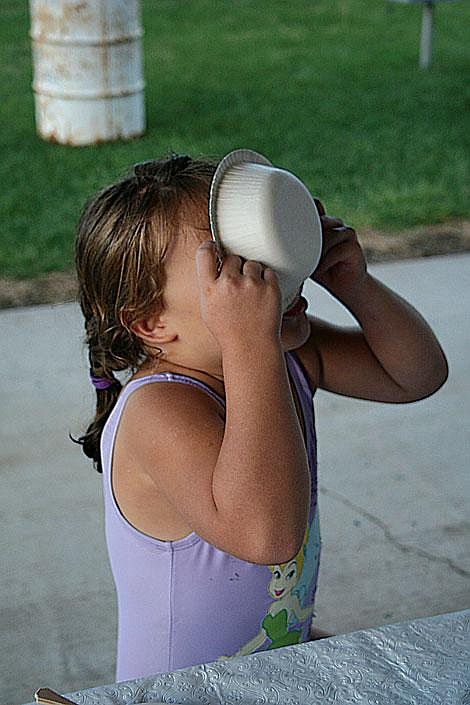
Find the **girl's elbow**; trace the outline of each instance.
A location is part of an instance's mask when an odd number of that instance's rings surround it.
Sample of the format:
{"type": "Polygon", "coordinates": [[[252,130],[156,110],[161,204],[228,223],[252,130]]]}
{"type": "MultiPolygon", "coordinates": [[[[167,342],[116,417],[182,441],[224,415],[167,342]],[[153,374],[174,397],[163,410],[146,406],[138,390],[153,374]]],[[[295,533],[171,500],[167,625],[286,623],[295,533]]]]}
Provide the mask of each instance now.
{"type": "Polygon", "coordinates": [[[443,352],[441,350],[441,358],[440,363],[435,371],[433,376],[433,380],[430,386],[430,392],[425,396],[430,396],[436,393],[440,389],[441,389],[446,382],[449,376],[449,367],[447,359],[443,352]]]}
{"type": "Polygon", "coordinates": [[[266,542],[261,542],[258,546],[256,563],[267,565],[279,565],[287,563],[295,559],[303,544],[304,536],[295,533],[290,540],[285,534],[277,541],[273,541],[273,537],[266,535],[266,542]]]}
{"type": "Polygon", "coordinates": [[[446,359],[444,365],[439,371],[434,373],[428,384],[417,392],[414,393],[410,398],[405,400],[410,402],[423,400],[433,395],[443,387],[449,376],[449,369],[446,359]]]}

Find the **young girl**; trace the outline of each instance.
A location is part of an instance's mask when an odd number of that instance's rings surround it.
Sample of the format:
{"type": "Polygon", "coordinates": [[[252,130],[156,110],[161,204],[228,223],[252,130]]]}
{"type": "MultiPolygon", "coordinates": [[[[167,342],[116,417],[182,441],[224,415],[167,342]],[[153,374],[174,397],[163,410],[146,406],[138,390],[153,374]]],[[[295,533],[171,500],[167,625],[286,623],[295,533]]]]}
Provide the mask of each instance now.
{"type": "Polygon", "coordinates": [[[103,474],[107,545],[118,599],[118,644],[116,680],[120,681],[306,641],[310,638],[320,554],[315,425],[312,399],[317,388],[357,398],[396,403],[412,402],[434,394],[447,378],[447,360],[430,327],[412,306],[369,273],[355,231],[338,219],[328,217],[319,201],[324,240],[321,262],[311,277],[347,306],[360,325],[344,329],[304,313],[282,316],[280,291],[275,272],[261,263],[228,254],[219,267],[208,224],[208,193],[216,163],[177,155],[136,165],[132,174],[99,192],[86,206],[79,221],[76,243],[76,263],[89,352],[91,381],[97,392],[96,417],[79,441],[103,474]],[[113,374],[116,370],[130,374],[124,387],[113,374]]]}

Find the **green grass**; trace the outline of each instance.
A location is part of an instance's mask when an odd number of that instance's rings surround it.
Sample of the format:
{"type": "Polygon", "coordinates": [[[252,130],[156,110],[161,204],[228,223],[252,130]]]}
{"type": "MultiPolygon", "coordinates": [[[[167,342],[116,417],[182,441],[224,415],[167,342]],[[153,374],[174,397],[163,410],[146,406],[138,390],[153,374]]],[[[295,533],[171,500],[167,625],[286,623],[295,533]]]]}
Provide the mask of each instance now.
{"type": "Polygon", "coordinates": [[[219,157],[234,148],[248,147],[266,154],[275,164],[294,171],[326,205],[328,211],[359,228],[367,227],[394,230],[469,216],[468,99],[470,5],[464,2],[443,3],[437,7],[432,67],[426,72],[418,70],[421,7],[395,4],[386,13],[384,0],[265,0],[143,0],[147,133],[139,140],[75,148],[46,143],[35,134],[29,25],[26,2],[3,0],[0,6],[0,63],[7,90],[2,99],[0,212],[4,230],[0,242],[0,273],[12,277],[32,277],[48,271],[69,269],[72,265],[74,227],[84,200],[97,189],[121,176],[131,164],[172,150],[219,157]]]}

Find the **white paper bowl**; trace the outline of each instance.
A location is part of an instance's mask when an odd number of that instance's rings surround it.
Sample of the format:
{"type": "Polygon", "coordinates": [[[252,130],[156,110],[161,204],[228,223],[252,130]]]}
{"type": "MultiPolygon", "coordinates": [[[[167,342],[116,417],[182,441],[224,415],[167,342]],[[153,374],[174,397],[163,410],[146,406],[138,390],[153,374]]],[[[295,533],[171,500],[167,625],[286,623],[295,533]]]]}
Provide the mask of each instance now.
{"type": "Polygon", "coordinates": [[[319,263],[322,247],[322,236],[321,221],[313,198],[301,180],[287,170],[276,168],[263,156],[251,150],[232,151],[220,162],[212,180],[209,201],[209,217],[212,236],[217,245],[218,253],[221,258],[227,254],[235,254],[247,259],[259,261],[275,270],[282,295],[282,311],[286,311],[295,300],[302,284],[314,271],[319,263]]]}

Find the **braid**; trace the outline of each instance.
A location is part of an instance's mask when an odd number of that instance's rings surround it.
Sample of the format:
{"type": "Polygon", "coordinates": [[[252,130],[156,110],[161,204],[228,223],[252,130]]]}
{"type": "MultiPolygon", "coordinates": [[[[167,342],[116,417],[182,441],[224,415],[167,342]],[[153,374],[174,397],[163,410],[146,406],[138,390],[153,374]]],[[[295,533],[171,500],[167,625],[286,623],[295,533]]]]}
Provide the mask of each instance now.
{"type": "MultiPolygon", "coordinates": [[[[100,449],[101,432],[116,402],[122,387],[120,381],[114,376],[113,371],[126,369],[128,365],[126,358],[126,345],[119,331],[112,328],[105,329],[105,321],[101,320],[101,326],[95,316],[91,315],[85,320],[86,339],[89,349],[90,374],[99,378],[106,378],[111,380],[112,384],[105,388],[96,388],[96,408],[95,417],[86,430],[85,434],[76,439],[70,436],[73,441],[81,445],[86,456],[92,459],[98,472],[102,472],[100,449]]],[[[133,348],[132,344],[128,347],[133,348]]]]}
{"type": "Polygon", "coordinates": [[[116,379],[114,384],[105,389],[96,389],[97,400],[95,417],[86,430],[85,434],[76,439],[70,435],[71,440],[81,445],[85,455],[93,460],[96,470],[102,474],[102,468],[100,448],[101,435],[105,424],[118,398],[122,386],[120,382],[116,379]]]}

